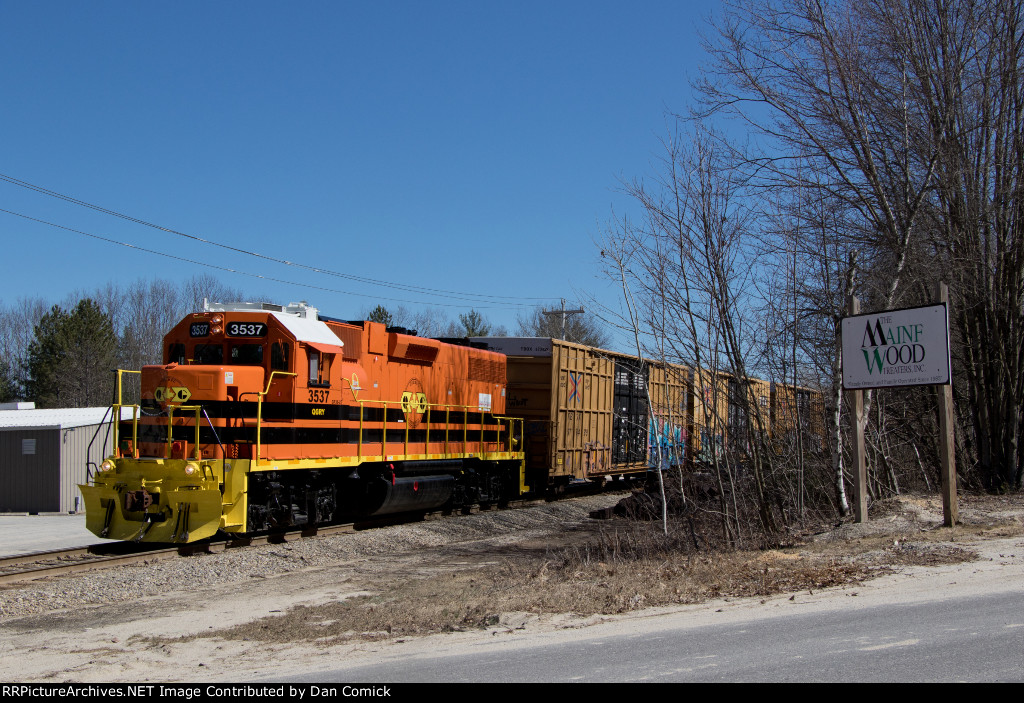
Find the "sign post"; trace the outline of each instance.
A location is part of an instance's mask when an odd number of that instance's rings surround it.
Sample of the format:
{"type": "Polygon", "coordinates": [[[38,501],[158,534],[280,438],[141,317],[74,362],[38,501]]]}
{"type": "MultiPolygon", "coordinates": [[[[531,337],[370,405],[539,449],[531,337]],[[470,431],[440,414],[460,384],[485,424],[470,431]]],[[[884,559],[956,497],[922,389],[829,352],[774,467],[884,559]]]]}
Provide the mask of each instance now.
{"type": "MultiPolygon", "coordinates": [[[[852,456],[855,481],[856,502],[855,507],[855,522],[860,523],[868,522],[867,485],[867,478],[864,427],[863,408],[863,391],[858,389],[847,392],[852,393],[853,427],[854,433],[853,437],[852,456]]],[[[859,315],[859,300],[855,297],[851,296],[848,309],[851,316],[859,315]]],[[[847,352],[844,345],[843,351],[845,367],[845,356],[847,352]]]]}
{"type": "MultiPolygon", "coordinates": [[[[938,390],[941,400],[939,411],[940,423],[940,470],[944,512],[944,525],[950,527],[958,523],[958,503],[956,479],[953,426],[954,422],[952,392],[952,383],[947,383],[938,390]]],[[[948,306],[948,287],[944,282],[938,282],[936,292],[937,301],[944,306],[948,306]]]]}
{"type": "Polygon", "coordinates": [[[841,323],[843,390],[853,393],[854,461],[856,465],[858,502],[856,508],[857,522],[866,522],[866,468],[864,464],[863,411],[861,392],[866,389],[928,385],[941,385],[939,396],[942,400],[940,411],[940,445],[942,485],[945,524],[952,526],[957,520],[955,473],[952,439],[952,401],[948,314],[948,288],[940,282],[936,305],[859,315],[859,301],[852,297],[849,304],[849,315],[841,323]]]}

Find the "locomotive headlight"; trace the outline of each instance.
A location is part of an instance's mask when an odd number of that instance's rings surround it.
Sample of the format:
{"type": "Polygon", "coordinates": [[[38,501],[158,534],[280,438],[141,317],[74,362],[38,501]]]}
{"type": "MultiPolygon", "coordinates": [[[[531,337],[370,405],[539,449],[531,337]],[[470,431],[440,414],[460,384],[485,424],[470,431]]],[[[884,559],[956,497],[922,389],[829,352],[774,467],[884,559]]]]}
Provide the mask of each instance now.
{"type": "Polygon", "coordinates": [[[211,328],[211,335],[217,335],[221,334],[222,330],[221,326],[216,326],[211,328]]]}
{"type": "Polygon", "coordinates": [[[192,476],[199,472],[199,466],[195,463],[189,461],[184,468],[185,475],[192,476]]]}
{"type": "Polygon", "coordinates": [[[215,325],[220,325],[223,321],[223,319],[221,315],[215,315],[211,318],[211,322],[215,325]]]}
{"type": "Polygon", "coordinates": [[[108,472],[114,470],[115,466],[114,462],[108,459],[103,461],[99,466],[99,470],[103,472],[108,472]]]}

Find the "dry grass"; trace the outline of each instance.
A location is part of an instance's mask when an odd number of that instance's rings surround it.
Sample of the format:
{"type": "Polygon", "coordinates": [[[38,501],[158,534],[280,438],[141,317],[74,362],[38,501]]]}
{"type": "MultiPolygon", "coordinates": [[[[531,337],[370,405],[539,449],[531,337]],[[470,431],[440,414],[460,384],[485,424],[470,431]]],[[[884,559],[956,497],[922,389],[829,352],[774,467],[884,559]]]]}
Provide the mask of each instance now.
{"type": "MultiPolygon", "coordinates": [[[[763,596],[816,589],[857,582],[886,571],[888,567],[871,560],[860,561],[841,554],[813,555],[791,550],[694,553],[672,551],[672,541],[641,527],[627,524],[602,532],[593,543],[551,553],[545,557],[509,557],[502,565],[479,569],[441,572],[411,580],[406,578],[378,581],[375,594],[317,606],[293,608],[285,616],[268,618],[211,634],[224,638],[271,642],[310,641],[333,643],[350,639],[380,639],[498,626],[504,613],[554,614],[569,613],[579,616],[621,613],[653,606],[696,603],[723,597],[763,596]]],[[[964,551],[955,556],[960,559],[974,558],[964,551]]]]}
{"type": "Polygon", "coordinates": [[[713,521],[683,519],[667,537],[654,524],[622,520],[598,523],[574,546],[545,551],[509,549],[499,564],[475,567],[441,567],[420,571],[416,576],[375,574],[370,595],[314,606],[297,607],[283,614],[203,636],[270,642],[306,641],[333,644],[344,640],[394,638],[489,627],[510,622],[509,612],[525,617],[553,614],[593,615],[622,613],[647,607],[698,603],[717,598],[761,597],[855,583],[909,565],[927,566],[972,561],[977,555],[955,543],[968,536],[1022,534],[1020,520],[980,519],[952,529],[937,527],[930,517],[922,521],[922,506],[881,503],[872,530],[859,532],[851,526],[792,538],[789,545],[771,549],[737,550],[714,545],[713,521]]]}
{"type": "Polygon", "coordinates": [[[557,558],[537,563],[508,562],[501,567],[437,574],[412,582],[382,584],[378,594],[312,607],[298,607],[281,617],[269,618],[215,633],[217,637],[275,642],[317,640],[331,643],[347,639],[410,636],[498,625],[503,613],[515,612],[536,614],[569,613],[580,615],[621,613],[651,606],[702,602],[717,597],[762,596],[791,591],[811,590],[862,580],[878,569],[869,566],[833,561],[811,560],[798,556],[733,553],[687,559],[610,564],[602,562],[582,563],[557,558]]]}

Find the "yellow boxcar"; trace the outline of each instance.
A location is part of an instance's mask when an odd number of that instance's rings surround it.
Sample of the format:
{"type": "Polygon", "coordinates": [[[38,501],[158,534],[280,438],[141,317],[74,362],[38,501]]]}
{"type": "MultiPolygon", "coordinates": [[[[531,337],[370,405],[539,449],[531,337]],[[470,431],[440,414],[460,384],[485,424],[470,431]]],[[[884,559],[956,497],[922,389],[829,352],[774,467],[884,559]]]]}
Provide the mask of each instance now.
{"type": "Polygon", "coordinates": [[[729,414],[729,374],[721,372],[715,373],[701,369],[695,369],[691,375],[691,388],[690,413],[692,420],[688,456],[691,462],[707,463],[724,450],[729,414]]]}
{"type": "Polygon", "coordinates": [[[660,463],[665,466],[681,463],[685,458],[690,416],[690,369],[680,366],[647,363],[642,365],[636,356],[598,349],[561,340],[546,338],[473,338],[474,342],[487,344],[488,349],[506,354],[508,381],[507,413],[525,420],[525,446],[528,480],[558,485],[575,480],[641,473],[660,463]]]}
{"type": "Polygon", "coordinates": [[[685,366],[669,364],[652,364],[649,373],[649,385],[651,401],[650,414],[649,464],[654,467],[667,468],[684,464],[687,458],[687,449],[690,439],[693,422],[691,407],[691,384],[692,370],[685,366]]]}
{"type": "Polygon", "coordinates": [[[824,445],[825,427],[825,418],[824,397],[821,392],[809,388],[773,383],[771,391],[772,440],[781,446],[787,442],[794,443],[798,430],[803,435],[808,447],[819,451],[824,445]]]}

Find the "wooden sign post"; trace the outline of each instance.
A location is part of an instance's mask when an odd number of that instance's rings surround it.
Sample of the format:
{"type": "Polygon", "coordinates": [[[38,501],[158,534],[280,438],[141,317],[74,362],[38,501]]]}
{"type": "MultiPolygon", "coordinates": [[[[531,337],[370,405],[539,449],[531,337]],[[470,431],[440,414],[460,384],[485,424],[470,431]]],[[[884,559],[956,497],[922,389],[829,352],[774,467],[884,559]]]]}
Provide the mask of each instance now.
{"type": "MultiPolygon", "coordinates": [[[[952,382],[939,387],[940,402],[939,413],[940,436],[939,441],[941,486],[944,514],[944,526],[951,527],[959,521],[954,446],[954,421],[952,391],[952,382]]],[[[938,282],[935,301],[948,307],[948,286],[943,282],[938,282]]]]}
{"type": "MultiPolygon", "coordinates": [[[[863,391],[858,389],[847,392],[851,395],[853,433],[852,452],[853,468],[855,479],[855,488],[856,503],[854,507],[855,519],[856,523],[864,523],[868,521],[868,490],[865,447],[863,408],[863,391]]],[[[848,311],[851,316],[859,315],[859,300],[852,296],[848,302],[848,311]]]]}

